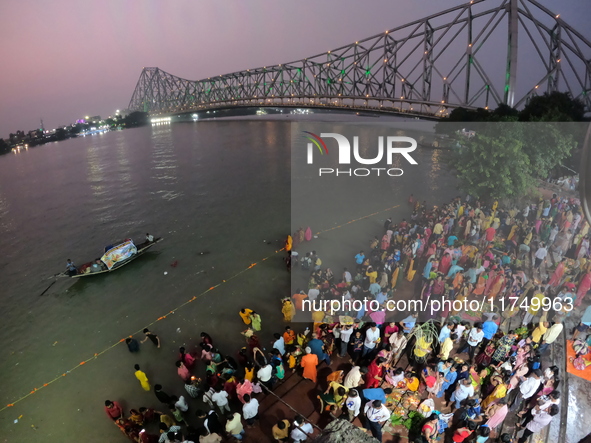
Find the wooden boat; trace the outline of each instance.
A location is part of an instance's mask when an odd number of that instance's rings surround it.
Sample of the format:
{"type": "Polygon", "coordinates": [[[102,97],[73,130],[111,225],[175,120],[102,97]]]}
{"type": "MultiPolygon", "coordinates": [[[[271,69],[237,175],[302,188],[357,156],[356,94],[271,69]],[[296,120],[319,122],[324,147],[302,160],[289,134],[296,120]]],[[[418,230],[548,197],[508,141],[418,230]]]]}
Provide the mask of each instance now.
{"type": "Polygon", "coordinates": [[[103,256],[99,259],[85,263],[77,267],[78,271],[77,275],[71,275],[66,271],[63,272],[57,275],[57,277],[66,277],[75,278],[88,277],[115,271],[136,259],[147,251],[153,246],[163,240],[160,236],[151,241],[146,241],[138,245],[134,245],[130,239],[114,243],[113,245],[107,247],[103,256]],[[109,253],[129,244],[134,247],[128,249],[135,249],[135,252],[131,253],[129,256],[114,262],[109,261],[105,258],[109,253]],[[100,270],[93,270],[92,267],[98,260],[101,264],[100,270]]]}

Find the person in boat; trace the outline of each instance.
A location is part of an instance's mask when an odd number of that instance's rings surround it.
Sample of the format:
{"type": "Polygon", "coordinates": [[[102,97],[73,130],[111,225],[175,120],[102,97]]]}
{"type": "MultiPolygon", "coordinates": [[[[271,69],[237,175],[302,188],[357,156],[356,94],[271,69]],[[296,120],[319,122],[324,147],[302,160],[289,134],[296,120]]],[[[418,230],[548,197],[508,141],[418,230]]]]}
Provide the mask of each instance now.
{"type": "Polygon", "coordinates": [[[73,276],[77,274],[77,269],[73,262],[69,259],[67,261],[66,268],[66,272],[67,272],[69,276],[73,276]]]}
{"type": "Polygon", "coordinates": [[[154,240],[154,236],[148,233],[146,233],[146,240],[149,242],[153,242],[154,240]]]}
{"type": "Polygon", "coordinates": [[[104,270],[102,263],[99,258],[94,260],[96,261],[92,264],[91,268],[91,272],[93,273],[98,272],[102,272],[100,271],[104,270]]]}

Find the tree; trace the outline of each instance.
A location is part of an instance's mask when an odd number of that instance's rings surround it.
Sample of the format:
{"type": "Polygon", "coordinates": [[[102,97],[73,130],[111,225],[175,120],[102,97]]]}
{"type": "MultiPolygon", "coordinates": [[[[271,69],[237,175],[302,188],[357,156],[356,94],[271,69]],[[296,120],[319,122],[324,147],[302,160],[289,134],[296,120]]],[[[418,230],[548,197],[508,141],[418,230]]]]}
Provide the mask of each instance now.
{"type": "Polygon", "coordinates": [[[518,110],[506,104],[502,103],[492,112],[491,116],[494,121],[517,121],[519,114],[518,110]]]}
{"type": "Polygon", "coordinates": [[[527,192],[534,182],[531,171],[531,165],[529,157],[524,151],[520,128],[514,124],[505,124],[499,132],[500,125],[496,124],[480,124],[474,138],[465,141],[463,147],[453,152],[451,165],[456,171],[460,183],[459,188],[471,195],[481,199],[517,198],[527,192]]]}
{"type": "Polygon", "coordinates": [[[123,120],[126,127],[135,127],[140,126],[147,125],[149,121],[149,114],[145,112],[138,111],[134,111],[125,117],[123,120]]]}
{"type": "Polygon", "coordinates": [[[10,152],[11,150],[10,146],[5,142],[5,140],[0,138],[0,154],[4,154],[10,152]]]}
{"type": "Polygon", "coordinates": [[[561,164],[565,159],[569,157],[576,146],[575,136],[577,128],[573,128],[573,124],[556,123],[548,122],[542,123],[519,123],[523,128],[521,139],[523,142],[523,151],[529,158],[533,177],[546,178],[552,169],[561,164]]]}
{"type": "Polygon", "coordinates": [[[473,110],[461,107],[459,107],[452,110],[448,117],[439,121],[436,125],[436,132],[440,134],[446,134],[451,135],[460,130],[467,127],[466,123],[475,122],[487,121],[490,115],[489,111],[479,107],[477,110],[473,110]]]}
{"type": "Polygon", "coordinates": [[[511,122],[518,121],[519,111],[505,104],[500,104],[493,112],[483,108],[479,108],[473,110],[460,107],[453,110],[448,117],[439,121],[436,125],[436,133],[445,134],[451,135],[464,128],[469,129],[473,129],[474,123],[483,122],[511,122]]]}
{"type": "Polygon", "coordinates": [[[55,132],[56,139],[59,141],[65,140],[67,134],[65,128],[61,127],[59,128],[57,128],[55,132]]]}
{"type": "Polygon", "coordinates": [[[541,96],[532,97],[519,115],[519,121],[553,121],[558,122],[583,121],[585,111],[583,103],[579,100],[573,99],[569,93],[556,92],[546,93],[541,96]]]}
{"type": "Polygon", "coordinates": [[[452,156],[452,166],[456,169],[461,189],[480,198],[509,198],[516,197],[523,193],[534,183],[536,178],[545,178],[556,168],[569,158],[577,144],[584,137],[582,125],[574,123],[555,123],[583,121],[584,107],[582,102],[575,100],[567,93],[555,92],[532,98],[521,112],[501,103],[492,113],[483,109],[473,110],[458,108],[453,111],[448,118],[439,122],[436,127],[437,132],[453,135],[462,147],[452,156]],[[476,131],[476,136],[470,141],[456,134],[462,127],[476,131]],[[499,125],[491,122],[504,123],[499,125]]]}

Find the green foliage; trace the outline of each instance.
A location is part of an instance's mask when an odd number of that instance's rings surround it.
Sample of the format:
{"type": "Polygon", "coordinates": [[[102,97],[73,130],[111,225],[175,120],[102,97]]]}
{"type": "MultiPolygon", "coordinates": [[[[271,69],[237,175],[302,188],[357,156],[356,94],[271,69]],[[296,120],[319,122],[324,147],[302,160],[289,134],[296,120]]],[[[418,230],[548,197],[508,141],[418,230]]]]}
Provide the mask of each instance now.
{"type": "Polygon", "coordinates": [[[490,111],[483,108],[479,108],[473,110],[460,107],[453,110],[447,118],[439,121],[436,125],[436,133],[452,135],[463,128],[474,129],[468,123],[493,122],[513,122],[518,120],[519,113],[516,109],[504,104],[500,104],[494,111],[490,111]]]}
{"type": "Polygon", "coordinates": [[[421,426],[424,421],[424,417],[420,413],[416,411],[410,411],[407,419],[402,423],[409,431],[409,433],[416,433],[420,432],[421,426]]]}
{"type": "Polygon", "coordinates": [[[526,327],[523,326],[516,329],[515,330],[515,334],[519,337],[517,338],[521,339],[525,337],[529,334],[529,331],[527,327],[526,327]]]}
{"type": "Polygon", "coordinates": [[[500,121],[504,120],[509,121],[516,121],[519,116],[519,112],[517,109],[513,108],[506,104],[500,104],[491,114],[493,118],[493,121],[500,121]]]}
{"type": "Polygon", "coordinates": [[[487,123],[480,123],[470,126],[476,133],[475,137],[468,139],[461,137],[463,146],[452,154],[451,165],[456,171],[462,190],[478,198],[489,199],[506,199],[515,200],[531,191],[536,178],[546,178],[553,169],[557,167],[569,157],[576,146],[580,131],[579,124],[555,123],[549,122],[541,123],[507,122],[503,124],[487,123]]]}
{"type": "Polygon", "coordinates": [[[452,110],[452,111],[446,119],[442,119],[437,123],[435,128],[437,133],[452,135],[466,127],[466,122],[478,122],[487,121],[491,114],[486,110],[482,108],[478,108],[477,110],[472,110],[460,107],[459,107],[452,110]]]}
{"type": "Polygon", "coordinates": [[[65,140],[67,136],[67,132],[65,128],[57,128],[55,132],[56,139],[59,141],[61,141],[65,140]]]}
{"type": "Polygon", "coordinates": [[[436,133],[452,135],[457,131],[467,127],[471,129],[467,123],[486,122],[509,122],[513,121],[532,122],[575,122],[584,120],[584,104],[579,100],[573,99],[569,93],[554,92],[531,98],[523,110],[519,111],[505,104],[501,104],[494,110],[488,110],[483,108],[471,109],[459,107],[452,110],[448,117],[439,121],[436,126],[436,133]]]}
{"type": "Polygon", "coordinates": [[[456,170],[461,189],[473,196],[485,199],[514,198],[526,192],[534,183],[532,176],[531,162],[524,150],[521,131],[515,124],[506,124],[502,126],[491,124],[483,124],[478,130],[475,137],[465,141],[463,147],[455,151],[452,160],[452,165],[456,170]]]}
{"type": "Polygon", "coordinates": [[[0,154],[4,154],[12,151],[11,150],[10,146],[4,141],[5,140],[0,138],[0,154]]]}
{"type": "Polygon", "coordinates": [[[146,125],[149,123],[149,114],[145,112],[138,111],[134,111],[125,117],[123,121],[126,127],[134,127],[146,125]]]}
{"type": "Polygon", "coordinates": [[[579,100],[573,99],[569,93],[557,92],[553,92],[531,98],[528,103],[520,113],[519,118],[520,121],[543,121],[547,122],[552,121],[558,122],[583,121],[584,115],[584,104],[579,100]]]}
{"type": "Polygon", "coordinates": [[[533,176],[541,178],[545,178],[551,170],[572,154],[571,153],[576,144],[573,134],[569,130],[570,125],[549,122],[542,124],[537,124],[525,125],[523,141],[523,150],[529,159],[533,176]]]}
{"type": "MultiPolygon", "coordinates": [[[[406,338],[410,341],[411,337],[415,337],[417,340],[422,339],[427,343],[435,343],[438,339],[439,335],[439,331],[433,320],[429,320],[422,324],[417,324],[406,338]]],[[[416,346],[416,342],[413,348],[413,352],[416,346]]]]}
{"type": "Polygon", "coordinates": [[[399,425],[404,426],[404,423],[406,419],[403,418],[403,416],[399,416],[394,414],[392,414],[390,419],[392,426],[397,426],[399,425]]]}
{"type": "Polygon", "coordinates": [[[503,251],[505,248],[505,244],[501,241],[497,240],[493,242],[493,248],[497,250],[503,251]]]}
{"type": "Polygon", "coordinates": [[[390,421],[393,426],[404,426],[409,432],[409,434],[415,433],[419,433],[425,418],[417,411],[410,411],[407,416],[401,415],[391,414],[390,421]]]}

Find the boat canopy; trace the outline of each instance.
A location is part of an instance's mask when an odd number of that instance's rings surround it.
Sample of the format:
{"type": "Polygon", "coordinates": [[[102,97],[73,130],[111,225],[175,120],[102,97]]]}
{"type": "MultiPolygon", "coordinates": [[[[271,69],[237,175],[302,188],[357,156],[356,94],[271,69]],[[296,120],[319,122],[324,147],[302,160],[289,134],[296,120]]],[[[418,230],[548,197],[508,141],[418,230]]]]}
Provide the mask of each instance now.
{"type": "Polygon", "coordinates": [[[111,248],[101,257],[101,261],[107,266],[109,270],[116,264],[127,259],[137,253],[137,249],[132,240],[126,240],[126,241],[115,246],[111,248]]]}

